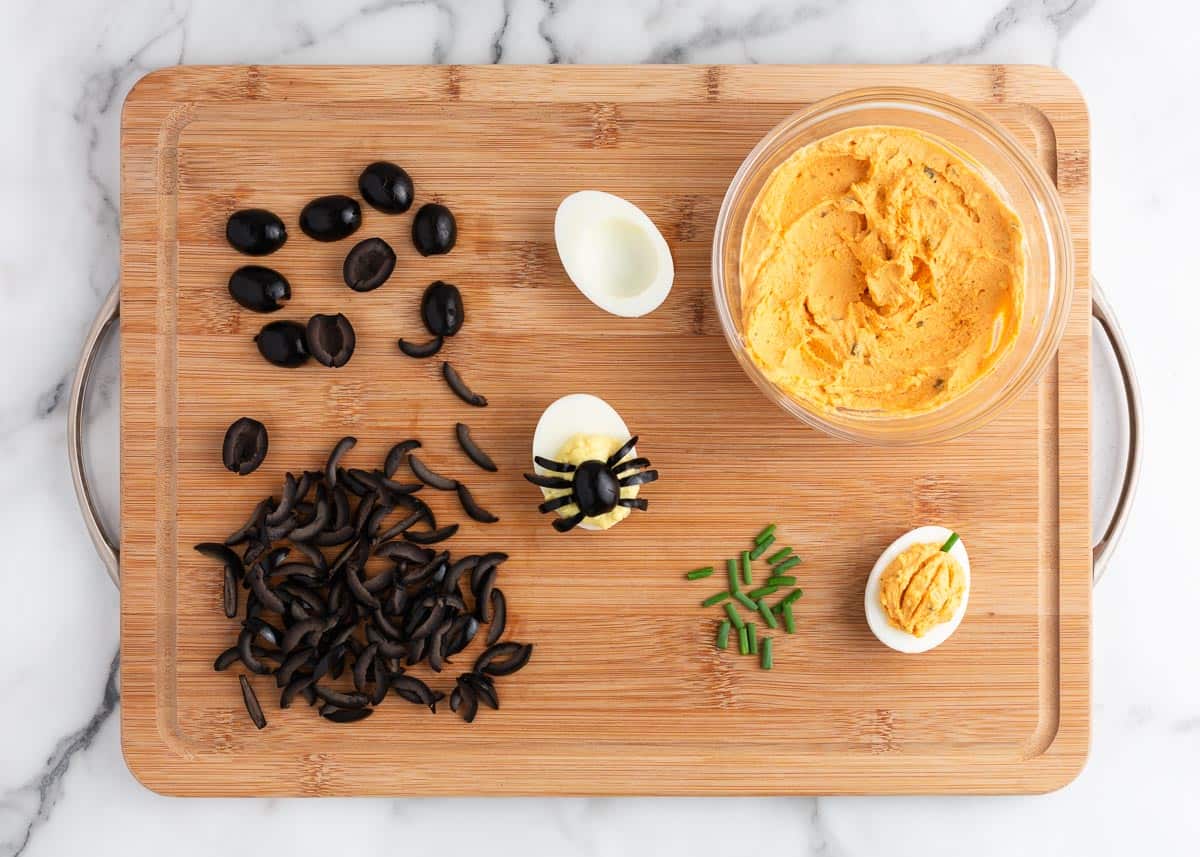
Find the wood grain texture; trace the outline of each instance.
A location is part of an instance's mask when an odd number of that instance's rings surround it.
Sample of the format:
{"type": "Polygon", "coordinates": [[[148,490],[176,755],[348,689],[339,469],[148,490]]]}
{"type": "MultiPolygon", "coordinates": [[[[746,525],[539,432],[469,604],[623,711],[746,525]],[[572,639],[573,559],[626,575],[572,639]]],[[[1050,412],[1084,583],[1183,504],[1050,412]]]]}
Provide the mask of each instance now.
{"type": "MultiPolygon", "coordinates": [[[[122,743],[132,772],[155,791],[193,795],[480,794],[750,794],[1046,791],[1072,779],[1086,758],[1088,736],[1090,645],[1088,124],[1084,102],[1070,80],[1045,67],[400,67],[180,68],[151,73],[128,96],[122,122],[122,743]],[[938,89],[981,106],[1032,149],[1058,183],[1074,237],[1076,294],[1061,352],[1040,384],[990,426],[956,442],[897,453],[837,442],[795,423],[756,392],[729,354],[713,310],[708,258],[717,209],[737,165],[763,134],[792,111],[844,89],[890,83],[938,89]],[[422,437],[430,465],[462,478],[504,521],[492,527],[467,522],[455,550],[505,549],[514,557],[503,569],[512,636],[537,644],[530,667],[502,683],[503,711],[482,713],[473,725],[391,701],[364,723],[339,728],[300,708],[278,711],[268,680],[256,680],[271,726],[257,733],[245,715],[234,676],[211,672],[212,657],[234,640],[234,626],[220,614],[220,571],[189,547],[228,534],[284,472],[317,466],[338,436],[358,435],[352,463],[373,466],[396,439],[422,437]],[[652,506],[607,534],[556,534],[534,508],[539,497],[521,478],[536,417],[553,398],[575,390],[598,393],[617,407],[665,478],[644,491],[652,506]],[[664,306],[645,319],[616,320],[587,303],[563,275],[552,245],[552,212],[561,196],[587,186],[618,193],[641,205],[662,229],[676,258],[676,286],[664,306]],[[975,569],[969,613],[953,639],[933,653],[908,658],[879,646],[864,624],[861,589],[874,558],[902,530],[936,521],[962,532],[975,569]],[[391,281],[375,293],[353,294],[340,282],[340,263],[350,245],[309,242],[295,224],[302,204],[320,193],[353,193],[359,169],[376,158],[395,159],[413,174],[419,202],[437,198],[457,212],[461,241],[450,256],[423,260],[410,248],[410,214],[391,218],[366,207],[359,235],[386,237],[401,257],[391,281]],[[246,261],[225,244],[222,227],[235,208],[270,207],[289,222],[290,242],[267,261],[291,279],[295,297],[277,319],[343,310],[355,323],[359,346],[348,367],[281,370],[260,360],[251,339],[264,320],[235,306],[224,291],[229,272],[246,261]],[[717,615],[697,603],[717,586],[682,581],[683,571],[736,553],[767,519],[803,557],[797,635],[777,638],[774,672],[710,645],[717,615]],[[420,335],[419,292],[435,277],[461,285],[469,319],[447,353],[493,406],[476,411],[453,399],[431,364],[402,358],[395,338],[420,335]],[[261,418],[271,430],[271,452],[259,472],[239,479],[219,466],[223,430],[242,414],[261,418]],[[454,421],[465,420],[502,468],[497,475],[474,470],[454,445],[454,421]]],[[[462,521],[451,497],[434,497],[437,512],[462,521]]]]}

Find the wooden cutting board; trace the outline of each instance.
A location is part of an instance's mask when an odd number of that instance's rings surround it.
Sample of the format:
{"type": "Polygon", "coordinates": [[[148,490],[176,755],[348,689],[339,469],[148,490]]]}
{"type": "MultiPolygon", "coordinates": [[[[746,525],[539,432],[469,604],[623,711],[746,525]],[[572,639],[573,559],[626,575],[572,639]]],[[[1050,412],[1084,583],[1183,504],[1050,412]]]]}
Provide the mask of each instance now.
{"type": "MultiPolygon", "coordinates": [[[[448,67],[175,68],[149,74],[127,98],[122,121],[122,741],[129,768],[151,789],[178,795],[715,794],[1034,792],[1060,787],[1078,773],[1087,752],[1089,705],[1089,146],[1086,107],[1074,84],[1055,70],[1032,67],[448,67]],[[1039,385],[990,426],[953,443],[892,452],[838,442],[798,424],[764,399],[738,368],[717,325],[708,270],[716,210],[737,167],[759,138],[788,114],[845,89],[881,85],[930,87],[973,103],[1008,127],[1056,179],[1071,223],[1076,261],[1074,307],[1060,354],[1039,385]],[[211,671],[212,658],[236,638],[220,608],[221,572],[190,547],[229,534],[288,471],[316,467],[340,435],[359,436],[349,463],[377,467],[391,442],[418,435],[432,466],[463,478],[503,523],[465,525],[454,551],[501,549],[513,556],[502,572],[513,637],[537,645],[529,667],[501,683],[502,711],[484,711],[473,725],[392,699],[363,724],[335,726],[304,707],[278,711],[271,679],[255,679],[271,725],[258,733],[245,716],[235,676],[211,671]],[[528,467],[531,430],[547,402],[583,390],[615,404],[664,478],[644,491],[652,506],[609,533],[555,534],[520,473],[528,467]],[[676,259],[675,289],[658,312],[622,321],[590,305],[567,280],[553,251],[552,218],[558,200],[578,188],[604,188],[639,203],[662,229],[676,259]],[[962,533],[975,569],[968,613],[955,637],[931,654],[904,657],[877,644],[864,623],[861,589],[875,557],[903,530],[940,522],[962,533]],[[397,271],[378,292],[354,295],[341,283],[340,264],[351,243],[316,244],[295,226],[302,204],[321,193],[354,193],[359,170],[380,157],[402,163],[415,178],[418,201],[442,200],[457,213],[461,239],[451,255],[423,260],[410,246],[411,214],[389,218],[365,206],[361,238],[380,234],[399,251],[397,271]],[[314,312],[346,312],[358,331],[358,351],[344,369],[270,367],[251,342],[263,319],[234,305],[224,289],[230,271],[246,262],[222,238],[227,215],[248,205],[271,208],[287,220],[292,239],[267,262],[290,278],[295,297],[276,317],[305,320],[314,312]],[[721,584],[684,582],[683,571],[734,556],[768,520],[803,557],[797,634],[777,638],[774,671],[711,645],[718,612],[697,603],[721,584]],[[473,410],[451,396],[431,363],[401,357],[396,337],[419,336],[418,295],[436,277],[461,285],[469,321],[447,352],[492,406],[473,410]],[[228,423],[248,414],[270,427],[270,454],[260,471],[241,479],[221,469],[220,442],[228,423]],[[466,420],[502,469],[487,475],[464,460],[452,436],[455,421],[466,420]]],[[[431,498],[444,519],[464,520],[449,496],[431,498]]]]}

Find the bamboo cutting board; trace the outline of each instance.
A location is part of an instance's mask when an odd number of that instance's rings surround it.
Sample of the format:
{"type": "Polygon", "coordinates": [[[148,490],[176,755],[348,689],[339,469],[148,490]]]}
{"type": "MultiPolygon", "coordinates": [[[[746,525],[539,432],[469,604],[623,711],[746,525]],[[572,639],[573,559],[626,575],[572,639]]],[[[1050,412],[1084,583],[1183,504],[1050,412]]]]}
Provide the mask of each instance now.
{"type": "MultiPolygon", "coordinates": [[[[1073,779],[1087,755],[1089,703],[1089,147],[1086,108],[1074,84],[1054,70],[1032,67],[449,67],[176,68],[147,75],[127,98],[122,123],[122,742],[129,767],[149,788],[177,795],[517,794],[792,794],[1047,791],[1073,779]],[[1076,261],[1074,307],[1060,354],[1039,385],[991,425],[951,444],[896,451],[848,445],[803,427],[765,400],[739,370],[718,328],[708,271],[716,210],[738,165],[761,136],[790,113],[843,89],[904,84],[939,90],[982,107],[1031,149],[1058,184],[1071,224],[1076,261]],[[509,598],[510,636],[537,646],[528,668],[499,682],[503,708],[470,724],[390,698],[367,722],[337,727],[302,706],[280,712],[270,678],[254,680],[271,725],[258,733],[246,717],[235,676],[211,671],[212,658],[236,638],[220,609],[221,571],[190,547],[229,534],[288,471],[315,468],[342,434],[359,436],[348,464],[378,467],[390,443],[420,436],[432,467],[462,478],[503,521],[490,527],[467,521],[453,551],[507,550],[500,581],[509,598]],[[599,394],[617,407],[664,478],[644,490],[651,506],[608,533],[557,534],[535,509],[539,494],[521,479],[536,418],[552,399],[579,390],[599,394]],[[615,319],[589,304],[568,281],[553,250],[552,215],[560,198],[581,187],[609,190],[640,204],[665,233],[676,262],[675,288],[661,309],[643,319],[615,319]],[[903,530],[938,522],[961,532],[975,569],[968,613],[956,635],[934,653],[898,655],[874,641],[862,616],[862,586],[875,557],[903,530]],[[224,289],[230,271],[246,262],[222,238],[227,215],[250,205],[275,210],[289,225],[289,243],[265,262],[290,278],[294,299],[272,318],[306,319],[314,312],[346,312],[358,331],[358,349],[347,367],[282,369],[263,362],[251,341],[264,319],[235,306],[224,289]],[[803,558],[797,634],[777,636],[774,671],[711,645],[718,612],[697,603],[722,584],[684,582],[683,571],[734,556],[768,520],[803,558]],[[354,193],[359,170],[374,159],[396,160],[413,174],[419,203],[437,198],[455,210],[461,238],[451,255],[422,260],[407,239],[412,213],[391,218],[363,205],[364,225],[351,241],[325,245],[306,239],[295,223],[303,203],[323,193],[354,193]],[[439,277],[461,285],[468,322],[447,353],[492,406],[473,410],[452,397],[430,362],[400,356],[397,336],[421,337],[417,308],[422,288],[439,277]],[[341,283],[340,262],[354,239],[384,236],[401,257],[390,281],[375,293],[353,294],[341,283]],[[240,479],[221,468],[219,444],[229,422],[249,414],[270,428],[270,454],[258,472],[240,479]],[[452,438],[456,420],[465,420],[502,469],[489,475],[467,463],[452,438]]],[[[451,496],[429,498],[444,520],[464,520],[451,496]]]]}

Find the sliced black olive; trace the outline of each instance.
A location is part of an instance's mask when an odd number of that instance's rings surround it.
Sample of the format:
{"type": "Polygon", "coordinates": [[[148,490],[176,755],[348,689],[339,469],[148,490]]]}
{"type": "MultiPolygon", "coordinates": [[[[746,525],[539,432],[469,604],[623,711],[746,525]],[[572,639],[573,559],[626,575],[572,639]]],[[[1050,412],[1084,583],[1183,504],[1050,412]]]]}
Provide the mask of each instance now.
{"type": "Polygon", "coordinates": [[[264,425],[254,418],[242,417],[232,423],[225,433],[222,448],[222,458],[225,468],[242,476],[253,472],[263,462],[268,450],[268,434],[264,425]]]}
{"type": "Polygon", "coordinates": [[[381,556],[396,561],[406,561],[422,565],[427,564],[433,557],[433,552],[429,549],[420,547],[414,544],[401,541],[388,541],[375,549],[375,556],[381,556]]]}
{"type": "Polygon", "coordinates": [[[234,573],[231,568],[227,565],[224,572],[223,579],[223,607],[226,617],[231,619],[237,617],[238,607],[238,591],[237,580],[234,573]]]}
{"type": "Polygon", "coordinates": [[[266,324],[255,338],[258,349],[264,358],[276,365],[287,367],[295,367],[307,362],[309,355],[305,339],[305,327],[297,322],[289,321],[275,321],[266,324]]]}
{"type": "Polygon", "coordinates": [[[347,237],[357,230],[361,223],[361,208],[353,198],[343,195],[330,195],[317,198],[307,204],[302,211],[300,217],[300,225],[305,234],[316,240],[326,242],[336,241],[347,237]]]}
{"type": "Polygon", "coordinates": [[[434,544],[453,537],[457,532],[460,526],[456,523],[432,531],[424,532],[417,532],[405,531],[404,538],[416,544],[423,545],[434,544]]]}
{"type": "Polygon", "coordinates": [[[296,671],[313,660],[313,648],[305,647],[296,650],[286,658],[276,673],[276,683],[278,687],[283,687],[290,683],[296,671]]]}
{"type": "Polygon", "coordinates": [[[398,345],[401,351],[407,356],[419,359],[430,357],[438,353],[444,344],[444,340],[442,336],[437,336],[432,339],[424,343],[412,343],[402,338],[398,341],[398,345]]]}
{"type": "Polygon", "coordinates": [[[457,488],[458,497],[463,508],[473,520],[483,523],[494,523],[500,521],[499,517],[480,506],[467,487],[463,483],[458,483],[457,488]]]}
{"type": "Polygon", "coordinates": [[[426,684],[415,677],[404,675],[393,676],[392,683],[393,690],[402,698],[413,703],[427,705],[431,711],[436,712],[436,704],[445,696],[435,692],[426,684]]]}
{"type": "Polygon", "coordinates": [[[490,621],[490,610],[492,602],[491,596],[497,575],[496,567],[491,567],[472,582],[473,593],[476,599],[475,614],[479,621],[486,623],[490,621]]]}
{"type": "Polygon", "coordinates": [[[325,479],[330,488],[336,487],[338,478],[338,465],[341,457],[356,445],[358,439],[353,436],[345,436],[338,441],[328,456],[325,468],[325,479]]]}
{"type": "Polygon", "coordinates": [[[449,362],[442,362],[443,376],[453,392],[463,401],[470,405],[477,407],[486,407],[488,403],[486,397],[472,391],[465,383],[459,374],[449,362]]]}
{"type": "Polygon", "coordinates": [[[423,293],[421,304],[422,320],[429,332],[436,336],[452,337],[460,330],[465,319],[465,315],[461,293],[457,287],[452,284],[439,280],[430,284],[423,293]]]}
{"type": "Polygon", "coordinates": [[[256,728],[261,730],[266,727],[267,723],[261,706],[253,689],[244,675],[240,675],[239,677],[244,703],[247,711],[256,728]]]}
{"type": "Polygon", "coordinates": [[[260,256],[269,254],[279,249],[287,240],[286,228],[282,220],[272,212],[262,209],[246,209],[235,212],[227,221],[226,234],[227,242],[237,250],[248,255],[260,256]]]}
{"type": "Polygon", "coordinates": [[[258,674],[269,674],[271,669],[258,658],[259,654],[251,644],[256,634],[248,628],[244,628],[239,634],[237,646],[240,658],[244,666],[252,672],[258,674]]]}
{"type": "Polygon", "coordinates": [[[407,460],[413,473],[424,483],[436,489],[448,491],[455,491],[458,485],[457,481],[436,473],[430,469],[414,454],[410,454],[407,460]]]}
{"type": "Polygon", "coordinates": [[[403,213],[409,209],[413,201],[414,191],[413,183],[407,172],[396,164],[380,161],[371,164],[363,170],[357,183],[360,193],[366,202],[376,209],[389,214],[403,213]]]}
{"type": "Polygon", "coordinates": [[[463,683],[457,683],[450,697],[450,706],[452,710],[459,714],[465,722],[470,723],[475,719],[478,709],[478,701],[476,691],[470,686],[463,683]]]}
{"type": "Polygon", "coordinates": [[[200,543],[194,546],[195,550],[203,555],[217,560],[223,563],[225,569],[232,572],[236,578],[240,580],[244,574],[243,560],[229,546],[218,543],[200,543]]]}
{"type": "MultiPolygon", "coordinates": [[[[315,676],[308,674],[298,674],[288,682],[281,695],[279,703],[279,707],[283,709],[289,708],[296,695],[311,689],[316,680],[315,676]]],[[[316,698],[315,693],[310,697],[310,702],[316,698]]]]}
{"type": "Polygon", "coordinates": [[[493,588],[490,594],[492,611],[488,632],[485,639],[486,645],[490,646],[497,642],[502,635],[506,624],[506,599],[502,591],[498,588],[493,588]]]}
{"type": "Polygon", "coordinates": [[[381,238],[375,237],[358,242],[348,253],[343,263],[343,278],[348,287],[357,292],[369,292],[381,286],[392,274],[396,261],[395,253],[388,243],[381,238]]]}
{"type": "Polygon", "coordinates": [[[484,673],[491,676],[504,676],[515,672],[525,666],[529,659],[533,648],[532,644],[521,644],[513,642],[496,643],[484,651],[475,662],[474,671],[484,673]]]}
{"type": "Polygon", "coordinates": [[[224,671],[240,660],[239,648],[235,645],[225,650],[215,658],[213,667],[214,671],[224,671]]]}
{"type": "Polygon", "coordinates": [[[258,503],[245,523],[225,540],[225,545],[232,546],[240,544],[249,540],[252,534],[260,528],[270,505],[270,498],[265,498],[258,503]]]}
{"type": "Polygon", "coordinates": [[[354,351],[356,340],[354,329],[347,318],[342,314],[333,315],[317,314],[311,317],[306,328],[306,341],[308,350],[316,360],[327,367],[336,368],[343,366],[348,362],[354,351]]]}
{"type": "Polygon", "coordinates": [[[394,445],[389,451],[386,457],[383,472],[389,478],[393,477],[395,473],[404,462],[404,458],[413,450],[421,447],[420,441],[413,439],[409,439],[394,445]]]}
{"type": "Polygon", "coordinates": [[[451,211],[443,205],[435,203],[427,203],[420,208],[414,218],[412,228],[412,239],[415,247],[422,256],[438,255],[447,253],[455,246],[457,235],[456,221],[451,211]]]}
{"type": "Polygon", "coordinates": [[[351,709],[344,709],[326,705],[320,711],[322,717],[336,723],[350,723],[359,721],[365,719],[373,714],[373,709],[369,708],[351,709]]]}
{"type": "Polygon", "coordinates": [[[279,525],[291,514],[297,500],[297,492],[298,484],[295,478],[291,473],[287,473],[279,502],[271,512],[265,517],[265,523],[271,526],[279,525]]]}
{"type": "Polygon", "coordinates": [[[251,265],[239,268],[230,277],[228,284],[228,291],[238,304],[252,311],[263,313],[273,312],[283,307],[281,302],[291,298],[290,285],[286,278],[272,269],[261,266],[251,265]]]}
{"type": "Polygon", "coordinates": [[[498,470],[497,466],[490,456],[475,442],[471,436],[469,426],[459,421],[455,426],[456,436],[459,444],[470,460],[483,469],[493,473],[498,470]]]}
{"type": "Polygon", "coordinates": [[[364,691],[368,680],[368,671],[373,664],[377,655],[379,647],[379,643],[371,643],[357,656],[352,673],[353,682],[356,690],[360,692],[364,691]]]}
{"type": "Polygon", "coordinates": [[[469,672],[461,675],[458,680],[475,690],[480,700],[497,711],[500,706],[492,678],[481,673],[469,672]]]}
{"type": "Polygon", "coordinates": [[[315,690],[318,697],[323,701],[342,708],[351,709],[365,708],[369,700],[365,694],[357,691],[347,693],[316,685],[315,690]]]}

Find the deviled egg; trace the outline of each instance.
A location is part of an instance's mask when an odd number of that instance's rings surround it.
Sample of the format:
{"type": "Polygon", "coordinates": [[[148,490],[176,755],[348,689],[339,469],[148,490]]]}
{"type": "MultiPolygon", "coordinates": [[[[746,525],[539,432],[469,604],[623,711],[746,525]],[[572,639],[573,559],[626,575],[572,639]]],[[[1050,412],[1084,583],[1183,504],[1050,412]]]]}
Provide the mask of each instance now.
{"type": "Polygon", "coordinates": [[[967,607],[970,585],[970,565],[965,545],[954,531],[938,526],[926,526],[912,530],[894,541],[880,556],[868,578],[865,591],[865,609],[868,625],[880,642],[897,651],[905,653],[924,653],[946,641],[959,626],[967,607]]]}
{"type": "Polygon", "coordinates": [[[558,399],[545,409],[534,432],[531,450],[536,472],[524,475],[526,479],[540,488],[545,500],[538,508],[542,512],[557,512],[554,527],[562,533],[577,526],[587,530],[605,530],[625,519],[633,509],[647,509],[647,501],[638,497],[640,485],[657,480],[658,471],[648,469],[649,460],[637,457],[636,444],[620,414],[600,397],[587,394],[571,394],[558,399]]]}
{"type": "Polygon", "coordinates": [[[669,248],[660,231],[641,209],[621,197],[595,190],[584,190],[569,195],[559,204],[555,219],[555,244],[567,276],[587,298],[603,310],[621,317],[638,317],[648,314],[664,302],[673,284],[674,268],[669,248]]]}

